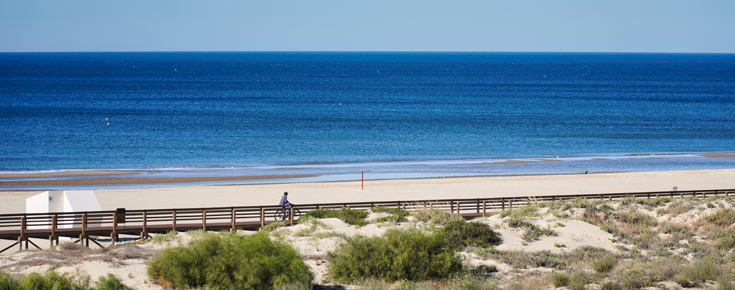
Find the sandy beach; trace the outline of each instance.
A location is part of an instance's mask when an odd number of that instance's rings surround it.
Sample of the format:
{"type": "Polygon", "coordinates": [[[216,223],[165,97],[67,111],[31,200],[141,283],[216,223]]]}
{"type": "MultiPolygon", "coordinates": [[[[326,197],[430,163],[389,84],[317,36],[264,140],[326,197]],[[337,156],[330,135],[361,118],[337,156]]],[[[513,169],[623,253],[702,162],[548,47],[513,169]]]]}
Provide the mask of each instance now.
{"type": "MultiPolygon", "coordinates": [[[[360,182],[333,182],[214,186],[129,189],[102,189],[95,192],[102,208],[108,210],[123,207],[130,209],[206,207],[238,205],[271,205],[277,202],[284,191],[288,191],[292,203],[308,203],[463,198],[514,196],[536,196],[558,194],[666,191],[677,185],[680,190],[723,189],[735,189],[735,169],[717,170],[645,172],[485,177],[379,180],[365,182],[363,190],[360,182]]],[[[116,247],[106,251],[82,250],[70,251],[74,257],[71,261],[61,252],[35,251],[9,252],[0,257],[0,267],[14,273],[25,274],[53,268],[60,272],[75,273],[78,269],[95,277],[112,273],[136,289],[164,289],[148,279],[146,271],[149,260],[167,246],[192,239],[187,233],[181,233],[168,243],[133,244],[116,247]]],[[[578,220],[583,212],[580,208],[565,211],[571,218],[561,219],[547,213],[529,220],[541,228],[552,228],[558,233],[532,242],[524,241],[522,230],[509,227],[503,217],[497,215],[477,220],[493,227],[503,238],[503,243],[496,248],[500,251],[515,251],[569,253],[580,247],[597,247],[614,254],[622,255],[632,247],[594,225],[578,220]]],[[[416,226],[415,222],[394,224],[372,223],[363,227],[350,226],[337,219],[328,219],[320,221],[321,227],[315,233],[325,234],[322,238],[298,235],[311,225],[299,225],[279,231],[281,237],[297,250],[315,275],[315,283],[326,281],[327,265],[324,254],[334,250],[339,241],[338,235],[351,236],[358,234],[370,236],[381,236],[388,228],[416,226]]],[[[512,281],[520,271],[508,261],[497,258],[489,258],[465,251],[460,253],[469,266],[492,265],[497,267],[500,281],[512,281]]],[[[632,205],[639,211],[652,215],[662,223],[675,222],[688,225],[697,222],[701,215],[711,214],[717,210],[701,203],[697,209],[678,216],[666,215],[664,209],[648,210],[640,205],[632,205]]],[[[25,199],[40,191],[2,191],[0,195],[0,213],[18,213],[25,211],[25,199]]],[[[729,202],[720,202],[716,207],[731,208],[729,202]]],[[[385,214],[372,213],[368,219],[373,220],[385,214]]],[[[12,241],[0,241],[2,247],[10,245],[12,241]]],[[[613,209],[622,208],[620,204],[612,204],[613,209]]],[[[37,240],[43,247],[43,241],[37,240]]]]}
{"type": "MultiPolygon", "coordinates": [[[[102,208],[108,210],[123,207],[129,209],[173,208],[266,205],[276,204],[284,191],[290,192],[289,200],[296,204],[396,200],[418,200],[514,196],[532,196],[562,194],[601,193],[659,191],[671,190],[675,185],[681,190],[720,189],[735,189],[735,169],[716,170],[641,172],[580,174],[480,177],[415,179],[375,180],[365,181],[363,190],[359,181],[243,185],[126,189],[100,189],[95,192],[102,208]]],[[[25,199],[42,191],[0,191],[0,213],[20,213],[25,211],[25,199]]]]}

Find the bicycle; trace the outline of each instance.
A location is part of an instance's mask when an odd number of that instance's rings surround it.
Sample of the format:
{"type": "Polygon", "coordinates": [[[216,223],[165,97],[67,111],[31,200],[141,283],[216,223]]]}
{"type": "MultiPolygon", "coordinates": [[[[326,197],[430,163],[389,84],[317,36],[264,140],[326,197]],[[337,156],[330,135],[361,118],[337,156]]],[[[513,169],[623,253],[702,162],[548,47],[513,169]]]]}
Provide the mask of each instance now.
{"type": "Polygon", "coordinates": [[[274,217],[275,221],[284,221],[289,220],[290,215],[289,210],[293,210],[293,214],[294,222],[298,221],[301,215],[301,214],[300,210],[296,209],[292,207],[293,208],[286,208],[280,209],[275,212],[274,217]]]}

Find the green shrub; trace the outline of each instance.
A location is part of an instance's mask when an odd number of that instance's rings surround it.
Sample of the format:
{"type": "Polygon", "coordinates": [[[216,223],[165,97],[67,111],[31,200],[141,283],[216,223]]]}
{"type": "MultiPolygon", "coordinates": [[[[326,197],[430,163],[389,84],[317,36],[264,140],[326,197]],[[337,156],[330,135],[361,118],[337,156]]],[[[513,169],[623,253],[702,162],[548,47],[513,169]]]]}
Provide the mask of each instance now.
{"type": "Polygon", "coordinates": [[[735,211],[728,209],[722,209],[710,215],[702,217],[703,219],[712,224],[722,227],[726,227],[731,225],[735,223],[735,211]]]}
{"type": "Polygon", "coordinates": [[[528,205],[530,206],[526,206],[514,209],[508,209],[503,211],[499,213],[499,217],[502,218],[508,217],[515,218],[521,218],[539,216],[538,212],[537,214],[538,207],[534,205],[528,205]]]}
{"type": "Polygon", "coordinates": [[[44,274],[32,273],[20,281],[20,289],[37,290],[83,290],[89,288],[89,285],[83,281],[75,281],[74,277],[66,273],[62,274],[59,274],[52,270],[48,270],[44,274]]]}
{"type": "Polygon", "coordinates": [[[720,250],[724,250],[724,251],[735,248],[735,236],[729,235],[731,236],[725,236],[718,239],[715,245],[716,248],[720,250]]]}
{"type": "Polygon", "coordinates": [[[107,273],[107,276],[100,276],[98,281],[96,284],[96,290],[133,290],[133,289],[123,284],[117,277],[112,274],[107,273]]]}
{"type": "Polygon", "coordinates": [[[460,221],[465,222],[464,218],[458,215],[454,215],[449,213],[450,212],[442,211],[435,211],[431,212],[431,217],[430,221],[432,224],[439,225],[445,225],[451,223],[460,221]]]}
{"type": "Polygon", "coordinates": [[[383,206],[377,206],[371,208],[371,212],[382,212],[392,214],[389,216],[382,217],[375,220],[378,222],[385,222],[389,221],[394,222],[404,222],[408,220],[405,218],[411,214],[409,212],[398,208],[390,208],[383,206]]]}
{"type": "Polygon", "coordinates": [[[678,235],[689,235],[689,232],[687,227],[683,225],[675,223],[665,223],[662,227],[662,232],[667,234],[678,235]]]}
{"type": "Polygon", "coordinates": [[[638,269],[632,269],[624,272],[622,282],[624,288],[627,289],[642,289],[640,288],[651,286],[652,282],[649,276],[642,271],[638,269]]]}
{"type": "Polygon", "coordinates": [[[483,223],[473,222],[456,221],[446,225],[443,229],[447,237],[457,246],[464,246],[485,247],[498,245],[501,241],[499,235],[492,230],[489,225],[483,223]]]}
{"type": "Polygon", "coordinates": [[[545,235],[550,236],[557,236],[558,234],[557,232],[549,228],[543,229],[534,224],[531,223],[520,218],[511,218],[506,221],[510,227],[519,228],[525,228],[526,230],[522,236],[523,240],[528,242],[536,240],[545,235]]]}
{"type": "Polygon", "coordinates": [[[15,280],[9,275],[3,272],[0,272],[0,289],[5,290],[13,290],[20,289],[20,283],[15,280]]]}
{"type": "Polygon", "coordinates": [[[721,267],[719,259],[713,255],[708,255],[708,256],[696,259],[691,263],[685,266],[682,270],[681,277],[685,280],[693,282],[702,282],[708,280],[715,280],[721,276],[724,272],[724,269],[721,267]]]}
{"type": "Polygon", "coordinates": [[[174,239],[174,238],[178,233],[178,231],[171,231],[165,234],[154,235],[153,238],[153,242],[155,243],[159,243],[168,242],[174,239]]]}
{"type": "Polygon", "coordinates": [[[592,261],[592,266],[595,271],[599,273],[601,273],[610,272],[615,266],[617,262],[617,260],[611,255],[606,255],[600,258],[599,258],[592,261]]]}
{"type": "Polygon", "coordinates": [[[639,212],[631,209],[630,211],[618,214],[618,218],[620,222],[634,225],[647,226],[651,227],[657,225],[657,220],[653,217],[644,213],[639,212]]]}
{"type": "MultiPolygon", "coordinates": [[[[495,290],[499,287],[494,283],[484,278],[480,275],[476,275],[472,273],[463,273],[456,276],[449,280],[449,284],[453,286],[449,289],[462,290],[495,290]]],[[[410,289],[425,289],[423,288],[415,287],[410,289]]]]}
{"type": "Polygon", "coordinates": [[[312,279],[312,274],[293,248],[286,244],[278,241],[271,241],[265,232],[261,232],[250,236],[244,236],[233,233],[207,234],[203,239],[193,241],[187,246],[172,247],[166,249],[149,264],[148,275],[165,286],[171,286],[181,289],[205,287],[211,289],[268,289],[296,285],[307,288],[312,279]]]}
{"type": "Polygon", "coordinates": [[[568,266],[571,260],[559,254],[546,250],[534,252],[534,253],[522,251],[511,251],[497,252],[490,257],[493,259],[511,265],[516,269],[541,267],[552,268],[559,270],[565,270],[568,266]]]}
{"type": "Polygon", "coordinates": [[[266,233],[270,233],[282,227],[284,227],[288,224],[284,221],[277,221],[268,224],[261,228],[261,231],[266,233]]]}
{"type": "Polygon", "coordinates": [[[347,208],[342,208],[338,210],[332,209],[319,209],[310,211],[305,214],[305,216],[313,217],[318,219],[325,218],[338,218],[346,223],[351,224],[349,225],[363,226],[367,224],[365,220],[368,215],[368,210],[359,210],[347,208]]]}
{"type": "Polygon", "coordinates": [[[723,276],[718,279],[718,290],[735,290],[735,287],[732,283],[731,277],[723,276]]]}
{"type": "Polygon", "coordinates": [[[338,246],[336,250],[327,254],[330,262],[329,275],[337,281],[350,282],[368,278],[377,278],[392,282],[400,280],[419,281],[448,278],[453,274],[462,270],[461,262],[451,241],[440,231],[435,231],[427,233],[415,228],[407,229],[389,229],[383,237],[367,237],[359,235],[352,237],[346,238],[346,242],[338,246]]]}
{"type": "Polygon", "coordinates": [[[100,277],[95,288],[90,287],[89,282],[89,276],[85,274],[59,274],[51,269],[43,274],[34,273],[16,280],[9,275],[5,273],[0,272],[0,290],[84,290],[88,289],[105,290],[131,290],[133,289],[123,284],[116,276],[109,274],[100,277]]]}
{"type": "Polygon", "coordinates": [[[556,272],[552,272],[550,275],[551,280],[554,287],[560,287],[567,286],[569,283],[569,275],[565,273],[556,272]]]}

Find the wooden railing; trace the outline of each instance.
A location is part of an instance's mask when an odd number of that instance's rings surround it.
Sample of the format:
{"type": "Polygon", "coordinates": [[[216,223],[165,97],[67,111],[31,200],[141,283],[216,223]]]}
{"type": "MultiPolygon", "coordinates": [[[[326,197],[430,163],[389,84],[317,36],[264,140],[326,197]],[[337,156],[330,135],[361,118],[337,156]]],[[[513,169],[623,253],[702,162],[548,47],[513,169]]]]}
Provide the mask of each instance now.
{"type": "MultiPolygon", "coordinates": [[[[27,250],[29,243],[38,248],[29,238],[48,238],[51,245],[57,244],[60,236],[78,238],[77,242],[85,242],[89,247],[90,236],[110,237],[113,243],[122,235],[138,235],[142,238],[148,237],[150,233],[166,233],[172,231],[183,231],[196,229],[217,231],[222,230],[249,229],[259,229],[274,221],[275,212],[283,208],[276,206],[245,206],[235,207],[130,210],[118,215],[113,211],[4,214],[0,215],[0,239],[17,240],[15,244],[0,251],[0,253],[18,244],[22,250],[24,242],[27,250]]],[[[465,216],[484,216],[489,212],[505,210],[546,201],[555,201],[579,198],[586,199],[609,200],[627,198],[683,197],[692,196],[702,198],[715,195],[728,195],[735,193],[735,189],[674,191],[591,194],[552,195],[463,199],[419,200],[334,203],[312,204],[298,205],[294,207],[302,212],[323,208],[340,208],[367,209],[375,206],[396,207],[411,211],[421,209],[445,210],[465,216]]],[[[287,221],[293,226],[294,219],[287,221]]],[[[99,245],[95,239],[90,240],[99,245]]]]}

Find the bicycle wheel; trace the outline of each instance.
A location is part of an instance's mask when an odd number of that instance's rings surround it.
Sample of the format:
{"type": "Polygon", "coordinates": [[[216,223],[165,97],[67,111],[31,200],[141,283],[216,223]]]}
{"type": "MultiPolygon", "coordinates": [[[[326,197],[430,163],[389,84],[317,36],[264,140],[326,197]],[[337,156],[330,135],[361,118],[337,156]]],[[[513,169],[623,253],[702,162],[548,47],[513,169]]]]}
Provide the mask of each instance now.
{"type": "Polygon", "coordinates": [[[294,220],[294,222],[298,221],[301,216],[301,214],[300,210],[296,209],[292,209],[294,210],[293,216],[294,220]]]}
{"type": "Polygon", "coordinates": [[[286,219],[287,218],[285,210],[277,210],[274,215],[275,222],[276,221],[282,221],[286,219]]]}

